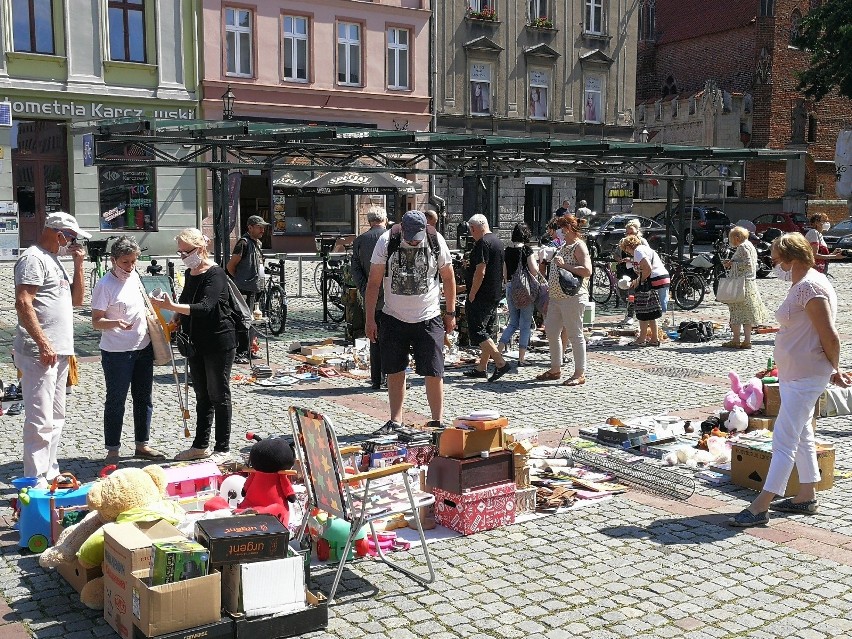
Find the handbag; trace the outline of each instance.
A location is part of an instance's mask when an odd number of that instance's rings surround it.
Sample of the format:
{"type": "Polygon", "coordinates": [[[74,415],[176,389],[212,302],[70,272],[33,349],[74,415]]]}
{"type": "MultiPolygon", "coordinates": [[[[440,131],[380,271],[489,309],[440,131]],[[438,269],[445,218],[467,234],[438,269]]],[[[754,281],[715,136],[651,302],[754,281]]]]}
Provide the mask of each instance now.
{"type": "Polygon", "coordinates": [[[140,280],[140,288],[146,309],[146,321],[148,330],[148,334],[152,344],[154,363],[156,365],[166,365],[170,363],[172,359],[172,350],[167,337],[163,326],[158,317],[140,280]]]}
{"type": "Polygon", "coordinates": [[[196,349],[189,334],[181,329],[175,335],[175,343],[180,353],[184,358],[189,359],[196,356],[196,349]]]}
{"type": "Polygon", "coordinates": [[[570,296],[575,296],[579,291],[582,286],[583,278],[578,276],[563,268],[558,268],[558,277],[560,288],[565,295],[570,296]]]}
{"type": "Polygon", "coordinates": [[[647,278],[639,283],[634,294],[634,307],[637,318],[642,321],[647,321],[657,319],[662,316],[662,310],[657,291],[652,289],[650,281],[647,278]]]}
{"type": "Polygon", "coordinates": [[[745,301],[746,297],[746,282],[745,277],[726,277],[720,279],[718,283],[718,288],[716,294],[716,300],[726,304],[737,303],[745,301]]]}
{"type": "Polygon", "coordinates": [[[66,386],[76,386],[79,382],[79,376],[78,363],[76,355],[70,355],[68,358],[68,369],[66,386]]]}

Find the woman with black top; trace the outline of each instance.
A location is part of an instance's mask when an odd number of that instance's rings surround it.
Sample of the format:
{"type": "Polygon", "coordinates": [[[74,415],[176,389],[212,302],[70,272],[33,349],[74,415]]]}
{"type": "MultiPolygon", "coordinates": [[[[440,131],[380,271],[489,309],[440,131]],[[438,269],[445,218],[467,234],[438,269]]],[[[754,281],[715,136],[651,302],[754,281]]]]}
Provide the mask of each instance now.
{"type": "Polygon", "coordinates": [[[523,263],[533,279],[538,280],[539,275],[534,252],[528,245],[531,241],[531,231],[526,223],[517,223],[514,228],[511,237],[512,245],[505,248],[504,253],[504,280],[506,284],[506,297],[508,309],[508,323],[500,338],[498,347],[501,352],[505,352],[515,332],[520,329],[518,362],[518,366],[526,366],[525,357],[531,334],[532,318],[535,307],[534,302],[523,308],[516,307],[513,301],[511,289],[511,280],[520,263],[523,263]]]}
{"type": "Polygon", "coordinates": [[[159,308],[174,312],[176,322],[184,332],[188,332],[196,353],[188,359],[196,399],[197,427],[192,447],[178,454],[175,459],[181,461],[211,457],[209,446],[212,427],[215,419],[213,457],[224,459],[229,451],[232,409],[229,382],[236,349],[236,336],[235,323],[232,316],[226,271],[210,259],[207,249],[208,240],[198,229],[188,228],[180,232],[176,238],[178,253],[187,269],[185,283],[177,304],[164,294],[160,299],[152,299],[152,303],[159,308]]]}
{"type": "MultiPolygon", "coordinates": [[[[619,242],[614,252],[614,257],[616,261],[616,278],[620,279],[625,275],[629,276],[631,281],[635,279],[639,275],[636,271],[632,256],[622,249],[619,242]]],[[[626,316],[622,323],[629,326],[634,324],[635,307],[634,303],[630,302],[629,298],[635,291],[629,287],[625,289],[617,287],[619,298],[627,304],[626,316]]],[[[630,219],[625,226],[625,237],[633,235],[637,235],[641,238],[642,244],[647,245],[647,241],[642,237],[641,224],[638,219],[630,219]]]]}

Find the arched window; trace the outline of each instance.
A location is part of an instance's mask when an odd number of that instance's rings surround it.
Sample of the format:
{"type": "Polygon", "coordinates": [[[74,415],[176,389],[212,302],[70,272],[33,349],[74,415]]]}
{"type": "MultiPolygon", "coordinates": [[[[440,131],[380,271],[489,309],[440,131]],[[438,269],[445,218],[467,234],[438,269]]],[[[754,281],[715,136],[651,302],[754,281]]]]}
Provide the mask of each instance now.
{"type": "Polygon", "coordinates": [[[789,38],[789,46],[796,47],[796,41],[801,32],[801,28],[802,14],[798,9],[794,9],[791,15],[789,38]]]}
{"type": "Polygon", "coordinates": [[[656,0],[642,0],[640,5],[639,22],[639,40],[653,40],[655,31],[655,4],[656,0]]]}
{"type": "Polygon", "coordinates": [[[669,75],[666,79],[664,84],[662,88],[662,97],[665,97],[669,95],[677,95],[678,92],[676,84],[673,76],[669,75]]]}
{"type": "Polygon", "coordinates": [[[760,0],[760,17],[774,17],[775,4],[774,0],[760,0]]]}

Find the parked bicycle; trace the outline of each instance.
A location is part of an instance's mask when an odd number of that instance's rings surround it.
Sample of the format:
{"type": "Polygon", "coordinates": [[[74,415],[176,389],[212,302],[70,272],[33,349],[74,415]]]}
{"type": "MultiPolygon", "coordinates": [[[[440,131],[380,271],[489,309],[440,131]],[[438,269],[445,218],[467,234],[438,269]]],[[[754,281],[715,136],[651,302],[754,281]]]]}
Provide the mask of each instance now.
{"type": "Polygon", "coordinates": [[[345,302],[344,297],[346,289],[352,286],[350,265],[351,261],[351,246],[347,248],[347,254],[334,262],[328,262],[324,273],[325,278],[320,277],[320,295],[326,301],[327,315],[330,320],[336,323],[342,322],[345,318],[345,302]]]}
{"type": "Polygon", "coordinates": [[[87,251],[88,260],[94,264],[89,277],[89,291],[93,290],[95,285],[106,273],[109,269],[108,259],[109,255],[107,248],[110,242],[118,238],[118,236],[110,236],[105,239],[93,240],[95,239],[83,240],[87,251]]]}
{"type": "MultiPolygon", "coordinates": [[[[323,265],[322,261],[319,261],[314,269],[313,280],[315,288],[318,294],[322,295],[322,277],[323,265]]],[[[336,255],[334,256],[329,256],[328,263],[329,268],[339,269],[345,261],[348,267],[349,259],[348,255],[336,255]]]]}
{"type": "Polygon", "coordinates": [[[257,305],[267,319],[270,332],[274,335],[279,335],[285,330],[287,315],[287,303],[284,285],[285,281],[285,268],[283,259],[276,262],[269,262],[265,264],[266,281],[263,290],[258,292],[257,305]]]}
{"type": "Polygon", "coordinates": [[[589,296],[596,304],[603,305],[607,303],[614,297],[616,301],[616,308],[618,306],[617,281],[611,266],[611,260],[607,259],[600,259],[592,258],[592,273],[588,283],[589,289],[589,296]]]}
{"type": "Polygon", "coordinates": [[[681,310],[691,310],[697,307],[703,300],[706,292],[707,282],[698,271],[697,267],[692,266],[689,259],[679,260],[674,256],[665,254],[660,254],[670,275],[670,298],[681,310]]]}

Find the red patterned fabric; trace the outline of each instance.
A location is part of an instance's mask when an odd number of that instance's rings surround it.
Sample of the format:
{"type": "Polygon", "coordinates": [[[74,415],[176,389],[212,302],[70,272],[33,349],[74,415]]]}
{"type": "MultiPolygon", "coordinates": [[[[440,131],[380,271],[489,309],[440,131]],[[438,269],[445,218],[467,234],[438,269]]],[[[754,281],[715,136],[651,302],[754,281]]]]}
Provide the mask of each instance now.
{"type": "Polygon", "coordinates": [[[432,491],[435,496],[435,522],[465,535],[509,525],[514,523],[516,510],[515,496],[516,487],[513,481],[472,491],[459,495],[435,488],[432,491]]]}

